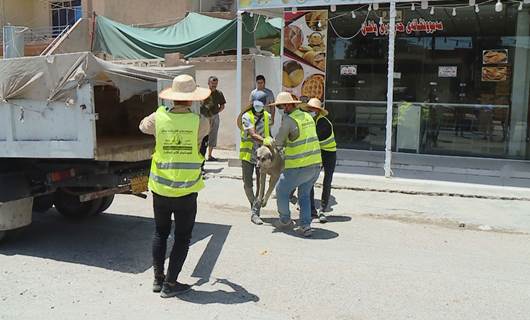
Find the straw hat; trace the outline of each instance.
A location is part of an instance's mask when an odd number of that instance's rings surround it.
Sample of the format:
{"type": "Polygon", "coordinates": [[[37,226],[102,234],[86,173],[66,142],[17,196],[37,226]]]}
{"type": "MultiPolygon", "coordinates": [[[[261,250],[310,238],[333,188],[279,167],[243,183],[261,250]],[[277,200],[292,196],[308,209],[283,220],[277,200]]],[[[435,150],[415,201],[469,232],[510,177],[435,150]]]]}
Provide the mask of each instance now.
{"type": "Polygon", "coordinates": [[[297,100],[288,92],[281,92],[277,95],[275,103],[269,104],[269,106],[274,106],[288,104],[301,104],[302,102],[303,101],[297,100]]]}
{"type": "Polygon", "coordinates": [[[204,100],[209,97],[211,93],[210,89],[206,88],[201,88],[196,85],[195,81],[192,76],[186,75],[180,75],[175,77],[171,87],[164,90],[160,92],[159,96],[161,99],[179,101],[200,101],[204,100]]]}
{"type": "Polygon", "coordinates": [[[244,114],[250,110],[252,110],[255,105],[260,106],[266,106],[259,100],[255,100],[249,105],[243,109],[237,118],[237,125],[240,130],[242,130],[243,129],[242,124],[242,118],[244,114]]]}
{"type": "Polygon", "coordinates": [[[318,109],[319,114],[323,116],[327,116],[329,112],[323,108],[321,101],[317,98],[313,98],[309,100],[307,104],[302,106],[301,109],[308,112],[313,110],[310,109],[318,109]]]}

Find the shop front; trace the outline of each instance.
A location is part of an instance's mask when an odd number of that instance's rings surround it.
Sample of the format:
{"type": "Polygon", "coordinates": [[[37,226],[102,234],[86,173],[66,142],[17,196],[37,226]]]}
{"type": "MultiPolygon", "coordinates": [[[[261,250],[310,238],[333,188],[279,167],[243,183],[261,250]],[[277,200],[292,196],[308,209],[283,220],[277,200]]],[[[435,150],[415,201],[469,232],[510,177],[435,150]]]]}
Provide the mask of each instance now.
{"type": "Polygon", "coordinates": [[[441,156],[511,160],[530,160],[530,3],[526,1],[467,1],[399,1],[395,3],[373,3],[369,1],[355,1],[356,5],[347,5],[348,1],[320,1],[296,1],[296,3],[312,2],[313,7],[282,7],[284,19],[283,89],[305,98],[316,96],[324,100],[335,128],[338,145],[343,149],[377,151],[386,151],[386,159],[394,152],[441,156]]]}

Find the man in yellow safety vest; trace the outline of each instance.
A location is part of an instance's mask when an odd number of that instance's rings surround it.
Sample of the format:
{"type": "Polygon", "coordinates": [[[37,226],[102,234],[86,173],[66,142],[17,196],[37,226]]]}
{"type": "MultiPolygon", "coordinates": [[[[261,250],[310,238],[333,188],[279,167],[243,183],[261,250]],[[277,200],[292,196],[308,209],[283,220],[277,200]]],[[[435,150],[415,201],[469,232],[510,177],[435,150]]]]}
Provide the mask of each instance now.
{"type": "Polygon", "coordinates": [[[297,188],[300,208],[300,223],[296,230],[301,235],[308,237],[312,236],[311,221],[311,209],[310,194],[313,186],[318,178],[322,161],[319,141],[314,120],[308,113],[301,111],[298,107],[302,101],[296,100],[289,92],[280,92],[277,97],[274,105],[285,113],[282,119],[282,123],[278,133],[275,138],[275,144],[280,149],[284,148],[283,155],[285,162],[285,168],[280,177],[276,190],[278,211],[280,216],[276,226],[282,229],[289,228],[293,225],[290,214],[289,201],[290,193],[297,188]]]}
{"type": "Polygon", "coordinates": [[[153,243],[153,263],[155,280],[153,286],[153,292],[161,292],[161,297],[166,298],[175,296],[189,291],[192,286],[177,282],[177,277],[181,271],[188,252],[193,228],[197,211],[197,199],[198,193],[204,186],[201,171],[201,166],[204,160],[199,151],[200,144],[204,137],[208,134],[209,126],[208,120],[190,111],[193,101],[202,101],[210,95],[210,90],[205,88],[199,88],[192,77],[188,75],[180,75],[175,78],[171,87],[164,90],[158,95],[161,99],[174,101],[172,106],[160,106],[157,111],[142,120],[140,124],[140,130],[144,133],[154,135],[156,143],[152,161],[148,185],[153,194],[153,202],[155,222],[155,231],[153,243]],[[171,252],[167,274],[163,274],[167,247],[167,239],[171,230],[172,215],[175,221],[174,236],[174,244],[171,252]]]}
{"type": "Polygon", "coordinates": [[[336,165],[337,158],[336,153],[337,148],[332,124],[326,116],[328,115],[328,111],[323,108],[321,101],[317,98],[311,98],[303,110],[308,112],[315,119],[317,135],[319,139],[324,173],[323,187],[321,199],[321,210],[317,214],[314,198],[314,187],[311,191],[311,203],[312,215],[317,217],[321,223],[326,223],[327,219],[325,212],[329,210],[329,201],[331,193],[331,188],[332,180],[336,165]]]}
{"type": "Polygon", "coordinates": [[[259,100],[254,100],[251,105],[241,112],[237,122],[241,132],[240,153],[239,157],[242,163],[242,175],[245,194],[252,208],[251,221],[255,224],[259,225],[264,224],[259,215],[259,209],[253,206],[256,199],[253,187],[253,175],[255,170],[257,179],[259,179],[259,170],[256,165],[256,151],[263,143],[264,139],[270,138],[270,128],[271,116],[268,112],[264,110],[264,103],[259,100]]]}

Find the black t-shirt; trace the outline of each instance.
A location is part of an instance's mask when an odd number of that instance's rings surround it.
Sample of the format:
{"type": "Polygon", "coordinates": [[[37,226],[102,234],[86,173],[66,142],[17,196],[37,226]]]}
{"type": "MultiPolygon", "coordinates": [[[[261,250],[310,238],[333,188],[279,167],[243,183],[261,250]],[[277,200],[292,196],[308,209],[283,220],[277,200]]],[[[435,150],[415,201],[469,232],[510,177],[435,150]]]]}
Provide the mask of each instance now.
{"type": "Polygon", "coordinates": [[[331,136],[333,130],[331,125],[329,121],[324,117],[320,117],[322,118],[319,118],[316,124],[316,128],[317,134],[319,141],[323,141],[327,139],[331,136]]]}

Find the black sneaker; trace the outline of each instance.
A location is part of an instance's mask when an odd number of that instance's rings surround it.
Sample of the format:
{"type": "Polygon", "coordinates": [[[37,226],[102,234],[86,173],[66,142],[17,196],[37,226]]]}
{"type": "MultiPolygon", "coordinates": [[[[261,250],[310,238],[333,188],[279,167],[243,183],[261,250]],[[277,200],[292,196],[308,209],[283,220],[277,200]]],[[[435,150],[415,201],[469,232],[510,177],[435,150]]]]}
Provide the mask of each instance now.
{"type": "Polygon", "coordinates": [[[191,290],[191,286],[187,284],[183,284],[178,282],[174,284],[171,284],[167,282],[164,282],[163,285],[161,292],[161,297],[164,298],[168,298],[177,296],[185,293],[191,290]]]}
{"type": "Polygon", "coordinates": [[[161,292],[162,288],[165,278],[165,276],[155,276],[155,278],[153,284],[153,291],[154,293],[158,293],[161,292]]]}
{"type": "Polygon", "coordinates": [[[212,162],[216,162],[220,160],[212,156],[208,158],[208,161],[212,162]]]}

